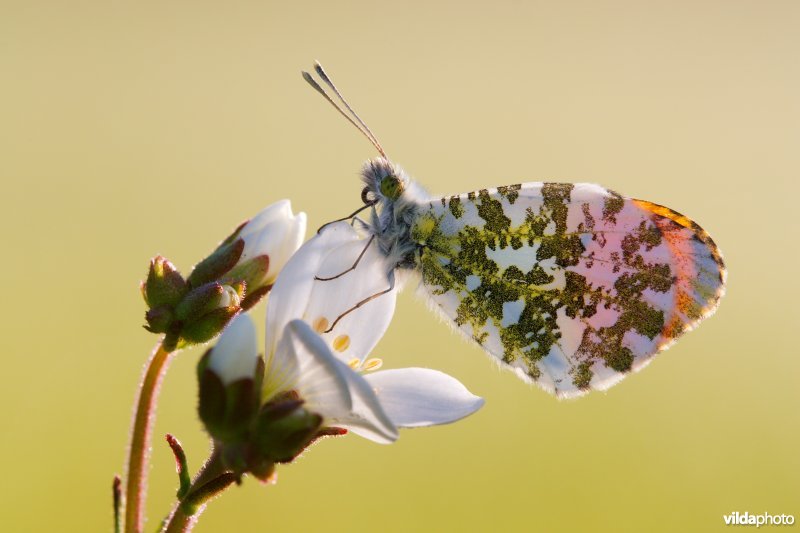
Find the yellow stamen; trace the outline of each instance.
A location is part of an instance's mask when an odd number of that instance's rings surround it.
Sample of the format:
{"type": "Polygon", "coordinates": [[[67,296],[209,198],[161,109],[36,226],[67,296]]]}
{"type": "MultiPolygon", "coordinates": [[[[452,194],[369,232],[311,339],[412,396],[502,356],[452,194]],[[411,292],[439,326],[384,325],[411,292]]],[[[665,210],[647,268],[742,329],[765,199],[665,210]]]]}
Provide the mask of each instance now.
{"type": "Polygon", "coordinates": [[[361,360],[357,358],[353,358],[347,363],[353,370],[357,370],[361,364],[361,360]]]}
{"type": "Polygon", "coordinates": [[[329,325],[328,320],[324,317],[320,317],[314,321],[312,326],[314,330],[318,333],[323,333],[328,329],[329,325]]]}
{"type": "Polygon", "coordinates": [[[376,358],[372,358],[365,361],[364,366],[364,371],[369,371],[376,370],[381,367],[383,363],[382,359],[376,358]]]}
{"type": "Polygon", "coordinates": [[[334,339],[333,344],[333,348],[337,351],[342,352],[346,350],[350,345],[350,339],[348,335],[340,335],[334,339]]]}

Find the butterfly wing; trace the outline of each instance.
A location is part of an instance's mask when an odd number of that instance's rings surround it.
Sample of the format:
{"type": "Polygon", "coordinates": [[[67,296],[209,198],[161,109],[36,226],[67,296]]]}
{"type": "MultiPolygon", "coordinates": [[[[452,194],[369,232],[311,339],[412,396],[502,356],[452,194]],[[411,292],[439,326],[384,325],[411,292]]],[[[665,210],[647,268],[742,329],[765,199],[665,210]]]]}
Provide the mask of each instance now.
{"type": "Polygon", "coordinates": [[[561,397],[577,396],[592,389],[607,389],[633,370],[640,370],[656,354],[715,310],[724,291],[725,270],[720,252],[708,234],[685,216],[654,203],[622,197],[615,192],[590,184],[528,183],[448,197],[422,205],[412,228],[412,236],[419,245],[418,265],[422,274],[422,287],[436,309],[468,336],[520,376],[561,397]]]}

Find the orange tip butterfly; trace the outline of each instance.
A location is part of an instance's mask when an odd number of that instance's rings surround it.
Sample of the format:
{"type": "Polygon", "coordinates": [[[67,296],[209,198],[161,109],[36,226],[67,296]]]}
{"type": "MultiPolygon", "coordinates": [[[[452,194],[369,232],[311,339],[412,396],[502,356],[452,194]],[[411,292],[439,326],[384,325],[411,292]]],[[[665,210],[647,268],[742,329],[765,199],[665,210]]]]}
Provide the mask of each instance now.
{"type": "Polygon", "coordinates": [[[366,162],[363,168],[362,208],[341,220],[358,219],[370,235],[365,249],[375,245],[387,263],[387,289],[357,303],[350,311],[395,288],[396,273],[415,273],[421,279],[420,290],[435,311],[499,362],[523,378],[560,397],[577,397],[591,390],[609,388],[631,372],[640,370],[658,353],[715,311],[725,290],[726,271],[720,251],[707,232],[689,218],[669,208],[647,201],[628,198],[596,184],[538,182],[520,183],[438,198],[429,195],[390,159],[374,135],[345,100],[318,62],[314,71],[342,103],[340,107],[307,71],[303,78],[371,141],[381,156],[366,162]],[[368,222],[356,217],[364,209],[372,210],[368,222]]]}

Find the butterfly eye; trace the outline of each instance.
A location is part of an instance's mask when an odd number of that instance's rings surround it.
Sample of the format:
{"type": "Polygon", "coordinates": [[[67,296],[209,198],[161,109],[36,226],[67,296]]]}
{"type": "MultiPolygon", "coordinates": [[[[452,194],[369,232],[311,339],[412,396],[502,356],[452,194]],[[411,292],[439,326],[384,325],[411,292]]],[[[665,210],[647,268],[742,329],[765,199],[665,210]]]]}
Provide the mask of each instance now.
{"type": "Polygon", "coordinates": [[[381,193],[390,200],[395,200],[400,197],[403,191],[403,185],[397,177],[393,175],[389,175],[381,179],[380,188],[381,193]]]}

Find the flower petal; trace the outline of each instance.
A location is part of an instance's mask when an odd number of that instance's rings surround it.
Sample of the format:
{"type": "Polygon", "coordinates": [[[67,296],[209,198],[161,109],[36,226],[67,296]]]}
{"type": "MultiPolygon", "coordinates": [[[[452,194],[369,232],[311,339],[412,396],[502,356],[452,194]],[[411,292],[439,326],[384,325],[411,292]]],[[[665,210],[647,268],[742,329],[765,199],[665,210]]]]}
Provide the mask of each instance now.
{"type": "Polygon", "coordinates": [[[397,430],[382,408],[370,385],[364,378],[338,359],[320,336],[314,332],[308,324],[300,320],[294,320],[287,326],[284,338],[289,338],[298,362],[298,383],[296,388],[301,398],[305,400],[308,409],[323,416],[326,424],[348,427],[355,433],[379,443],[390,443],[397,439],[397,430]]]}
{"type": "Polygon", "coordinates": [[[275,220],[291,218],[292,214],[290,200],[284,199],[271,204],[263,209],[248,221],[239,233],[239,237],[243,237],[260,232],[266,225],[275,220]]]}
{"type": "Polygon", "coordinates": [[[217,344],[213,347],[208,360],[207,368],[214,372],[225,385],[232,383],[243,378],[254,378],[258,356],[258,351],[255,326],[247,313],[241,313],[230,322],[222,333],[217,344]]]}
{"type": "Polygon", "coordinates": [[[450,423],[465,417],[477,411],[484,403],[483,399],[470,393],[463,384],[451,376],[436,370],[420,368],[406,368],[380,371],[364,376],[374,390],[381,404],[394,424],[399,427],[419,427],[450,423]]]}
{"type": "Polygon", "coordinates": [[[297,237],[297,224],[301,224],[302,232],[305,232],[305,213],[300,213],[296,216],[292,215],[290,204],[286,199],[270,206],[245,225],[239,235],[244,241],[244,247],[239,263],[260,255],[270,255],[270,271],[275,273],[274,278],[288,258],[287,251],[287,246],[295,246],[291,249],[291,253],[301,244],[297,237]]]}
{"type": "Polygon", "coordinates": [[[353,404],[352,409],[345,417],[341,417],[336,420],[338,424],[365,438],[381,444],[389,444],[397,440],[399,434],[395,425],[384,409],[370,383],[362,376],[343,363],[337,360],[337,363],[347,370],[346,375],[353,404]]]}
{"type": "Polygon", "coordinates": [[[397,289],[381,295],[390,285],[387,274],[391,269],[375,241],[369,243],[368,239],[361,238],[341,245],[331,250],[321,263],[317,275],[322,278],[336,278],[328,280],[319,280],[314,283],[304,316],[326,340],[339,358],[345,361],[357,358],[363,361],[384,334],[393,316],[397,294],[397,289]],[[373,296],[376,297],[354,310],[355,305],[373,296]],[[322,333],[341,316],[331,332],[322,333]],[[363,252],[355,270],[349,270],[363,252]]]}
{"type": "MultiPolygon", "coordinates": [[[[297,377],[296,390],[305,402],[308,409],[321,415],[327,419],[336,419],[349,413],[353,405],[343,366],[330,352],[329,346],[302,320],[294,320],[287,325],[281,344],[286,346],[295,356],[297,363],[297,377]]],[[[282,351],[283,347],[279,347],[278,353],[282,351]]]]}
{"type": "Polygon", "coordinates": [[[314,283],[314,277],[328,252],[339,245],[358,239],[358,234],[345,222],[328,225],[321,233],[314,236],[302,246],[297,251],[288,261],[279,275],[270,293],[267,309],[266,332],[266,356],[268,360],[287,324],[293,319],[303,318],[314,283]]]}
{"type": "Polygon", "coordinates": [[[274,283],[278,275],[290,258],[299,248],[304,240],[306,229],[306,214],[302,212],[296,215],[287,229],[284,237],[279,248],[269,256],[269,268],[265,283],[270,284],[274,283]]]}
{"type": "Polygon", "coordinates": [[[300,371],[297,356],[287,327],[274,351],[265,363],[265,373],[262,388],[262,399],[266,402],[278,394],[295,389],[299,380],[300,371]]]}
{"type": "Polygon", "coordinates": [[[287,245],[287,239],[291,244],[296,241],[295,221],[299,216],[305,221],[305,213],[299,213],[298,215],[288,219],[276,220],[271,222],[265,226],[258,232],[242,237],[245,241],[244,249],[241,256],[240,261],[245,261],[259,255],[269,255],[270,259],[270,270],[272,270],[273,262],[278,262],[287,245]]]}

